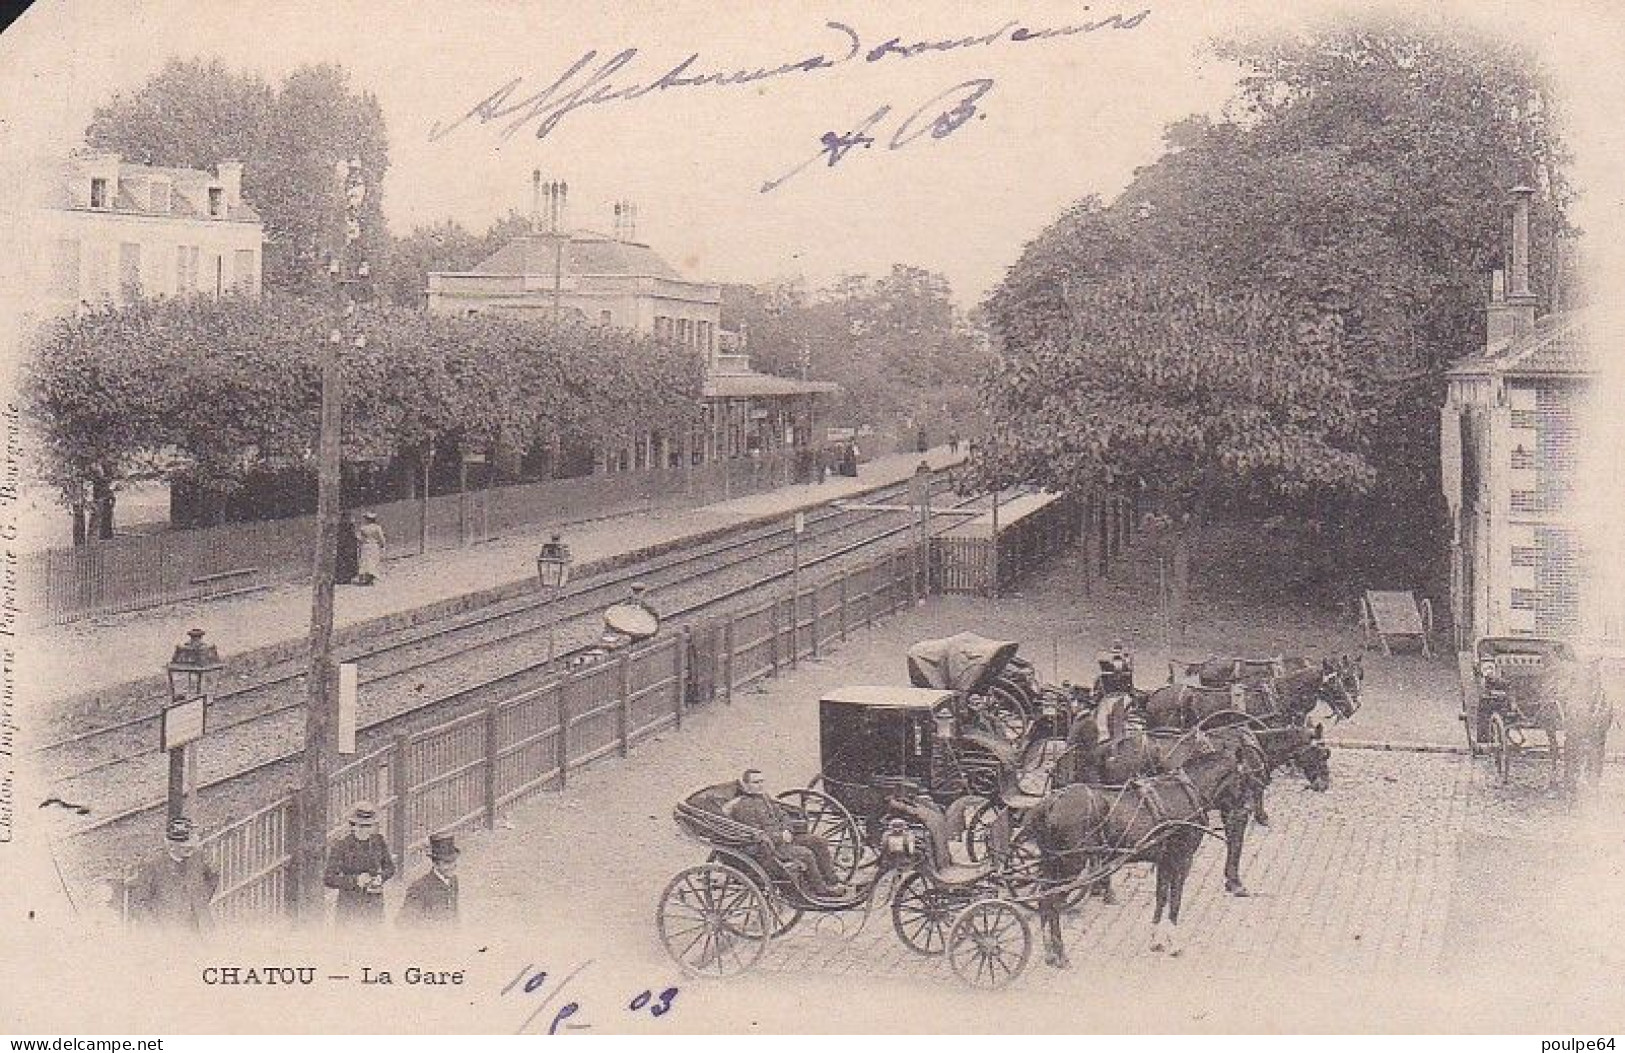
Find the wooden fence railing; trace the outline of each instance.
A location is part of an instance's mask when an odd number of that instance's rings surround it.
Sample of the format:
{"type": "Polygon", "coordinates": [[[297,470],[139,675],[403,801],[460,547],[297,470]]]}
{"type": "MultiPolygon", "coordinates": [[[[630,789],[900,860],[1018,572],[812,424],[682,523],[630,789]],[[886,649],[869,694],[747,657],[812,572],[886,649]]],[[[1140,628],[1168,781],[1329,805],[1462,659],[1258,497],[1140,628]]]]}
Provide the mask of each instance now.
{"type": "MultiPolygon", "coordinates": [[[[685,710],[719,696],[729,703],[734,692],[822,651],[854,632],[911,605],[926,579],[917,549],[893,551],[838,575],[804,583],[796,596],[778,591],[757,605],[673,633],[604,663],[578,670],[437,726],[405,736],[348,763],[331,777],[331,838],[341,835],[353,804],[370,799],[380,814],[380,829],[399,860],[433,833],[495,822],[500,810],[540,791],[565,786],[571,771],[610,754],[626,755],[639,740],[683,721],[685,710]]],[[[199,849],[219,869],[222,884],[214,906],[218,918],[243,923],[264,922],[291,913],[298,896],[294,850],[299,842],[297,794],[275,802],[205,838],[199,849]]],[[[999,533],[1012,574],[1064,543],[1068,518],[1057,514],[1025,528],[1018,523],[999,533]]]]}
{"type": "MultiPolygon", "coordinates": [[[[36,624],[60,623],[91,615],[133,610],[164,603],[220,596],[308,576],[316,521],[308,516],[119,537],[76,547],[25,553],[18,572],[29,599],[27,617],[36,624]]],[[[755,459],[739,459],[682,469],[644,470],[515,485],[373,505],[395,554],[416,554],[421,543],[426,550],[453,548],[560,521],[560,509],[571,509],[573,518],[628,512],[655,502],[686,504],[713,502],[785,484],[789,473],[787,456],[775,454],[755,459]]]]}

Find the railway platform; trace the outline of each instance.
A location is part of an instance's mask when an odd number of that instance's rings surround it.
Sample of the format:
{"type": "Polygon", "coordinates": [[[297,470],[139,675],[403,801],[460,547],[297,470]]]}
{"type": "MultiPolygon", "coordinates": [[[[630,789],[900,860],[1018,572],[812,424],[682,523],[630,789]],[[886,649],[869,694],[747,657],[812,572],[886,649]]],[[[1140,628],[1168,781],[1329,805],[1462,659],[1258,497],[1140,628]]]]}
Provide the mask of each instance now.
{"type": "MultiPolygon", "coordinates": [[[[952,453],[943,445],[923,455],[911,452],[883,456],[865,464],[856,478],[832,476],[822,484],[799,484],[695,508],[661,503],[639,513],[587,520],[575,519],[563,508],[555,521],[461,549],[392,555],[379,582],[372,587],[340,586],[336,596],[335,626],[339,640],[477,606],[534,578],[535,550],[554,532],[561,533],[573,552],[578,574],[649,550],[671,547],[724,530],[781,517],[897,483],[913,475],[922,458],[938,471],[964,462],[965,452],[952,453]]],[[[31,668],[25,672],[34,704],[48,704],[161,681],[163,665],[190,628],[204,628],[232,672],[246,672],[286,658],[304,645],[310,617],[309,583],[287,583],[248,595],[191,601],[31,630],[27,653],[31,668]]]]}

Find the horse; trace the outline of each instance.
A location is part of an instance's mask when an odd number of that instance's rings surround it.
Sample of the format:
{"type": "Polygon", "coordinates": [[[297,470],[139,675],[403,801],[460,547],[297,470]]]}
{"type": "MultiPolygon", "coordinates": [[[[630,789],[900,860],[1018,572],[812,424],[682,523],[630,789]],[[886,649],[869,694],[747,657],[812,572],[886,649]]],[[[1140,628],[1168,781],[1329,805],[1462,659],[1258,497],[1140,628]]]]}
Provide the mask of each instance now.
{"type": "Polygon", "coordinates": [[[1551,783],[1558,782],[1559,757],[1556,732],[1561,728],[1564,739],[1561,753],[1563,786],[1570,793],[1576,793],[1582,776],[1594,785],[1600,778],[1606,751],[1606,741],[1614,716],[1612,704],[1607,696],[1597,664],[1554,657],[1538,676],[1522,682],[1515,681],[1513,702],[1545,731],[1552,752],[1551,783]]]}
{"type": "Polygon", "coordinates": [[[1153,950],[1179,953],[1172,936],[1179,919],[1184,886],[1195,853],[1206,831],[1207,813],[1236,807],[1252,795],[1261,778],[1244,750],[1218,743],[1199,733],[1196,751],[1179,770],[1113,788],[1077,784],[1053,792],[1026,814],[1018,837],[1031,837],[1040,852],[1040,871],[1049,889],[1037,903],[1049,966],[1068,967],[1059,921],[1069,891],[1088,880],[1086,869],[1112,869],[1131,862],[1152,862],[1156,868],[1156,902],[1153,920],[1153,950]],[[1165,913],[1170,925],[1165,937],[1161,926],[1165,913]]]}
{"type": "MultiPolygon", "coordinates": [[[[1194,740],[1190,732],[1160,731],[1128,734],[1096,745],[1070,750],[1059,759],[1052,774],[1052,788],[1083,782],[1094,784],[1120,784],[1137,777],[1168,773],[1178,768],[1189,758],[1194,740]]],[[[1323,744],[1323,725],[1271,727],[1241,713],[1232,711],[1209,718],[1201,728],[1210,738],[1252,751],[1260,760],[1263,786],[1267,786],[1275,768],[1291,763],[1302,772],[1311,790],[1324,793],[1330,786],[1329,751],[1323,744]]],[[[1224,873],[1227,893],[1241,897],[1250,895],[1240,877],[1240,862],[1247,828],[1252,819],[1268,825],[1261,786],[1256,799],[1222,813],[1227,849],[1224,873]]],[[[1115,902],[1108,877],[1095,890],[1108,902],[1115,902]]]]}
{"type": "Polygon", "coordinates": [[[1358,708],[1358,664],[1345,659],[1340,661],[1325,658],[1317,665],[1307,661],[1303,666],[1267,677],[1236,681],[1223,689],[1179,684],[1164,685],[1151,693],[1145,704],[1146,723],[1153,728],[1195,727],[1205,718],[1226,710],[1237,709],[1273,724],[1306,722],[1317,706],[1324,702],[1339,720],[1351,717],[1358,708]]]}

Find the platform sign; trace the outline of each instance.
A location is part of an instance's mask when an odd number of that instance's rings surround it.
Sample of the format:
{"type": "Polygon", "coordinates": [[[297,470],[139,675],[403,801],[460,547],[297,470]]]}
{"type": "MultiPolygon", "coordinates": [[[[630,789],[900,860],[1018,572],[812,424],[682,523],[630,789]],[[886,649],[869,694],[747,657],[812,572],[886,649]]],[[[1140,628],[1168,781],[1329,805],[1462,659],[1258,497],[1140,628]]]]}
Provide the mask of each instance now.
{"type": "Polygon", "coordinates": [[[161,750],[167,752],[184,746],[201,738],[205,730],[208,696],[204,695],[183,701],[167,707],[163,710],[161,728],[161,750]]]}
{"type": "Polygon", "coordinates": [[[805,513],[802,511],[797,511],[794,516],[794,534],[799,535],[804,534],[806,525],[805,513]]]}
{"type": "Polygon", "coordinates": [[[339,663],[338,670],[337,750],[339,754],[353,755],[356,751],[357,714],[358,704],[358,665],[354,663],[339,663]]]}

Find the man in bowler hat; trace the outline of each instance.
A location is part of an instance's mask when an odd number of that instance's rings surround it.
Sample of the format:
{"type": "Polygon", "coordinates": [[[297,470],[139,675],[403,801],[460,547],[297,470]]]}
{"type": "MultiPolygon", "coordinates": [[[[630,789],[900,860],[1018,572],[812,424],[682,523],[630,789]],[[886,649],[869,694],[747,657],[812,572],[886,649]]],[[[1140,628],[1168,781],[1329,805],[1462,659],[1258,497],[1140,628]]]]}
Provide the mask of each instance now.
{"type": "Polygon", "coordinates": [[[461,851],[455,846],[453,834],[431,834],[429,841],[428,854],[431,864],[430,871],[418,879],[409,887],[397,919],[397,925],[402,928],[425,929],[454,925],[458,919],[458,882],[456,874],[456,860],[461,851]]]}
{"type": "Polygon", "coordinates": [[[341,927],[354,924],[379,926],[384,919],[383,885],[395,875],[396,868],[385,840],[377,830],[376,811],[371,803],[361,802],[355,806],[350,821],[350,836],[342,838],[329,850],[324,879],[326,887],[336,889],[335,922],[341,927]]]}
{"type": "Polygon", "coordinates": [[[211,903],[219,888],[219,875],[204,859],[195,855],[196,837],[192,822],[183,816],[169,820],[165,834],[165,852],[140,867],[130,885],[129,907],[131,920],[160,927],[188,929],[194,932],[209,931],[213,926],[211,903]]]}

